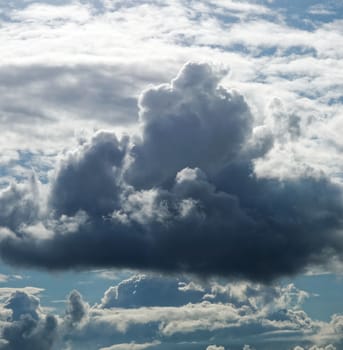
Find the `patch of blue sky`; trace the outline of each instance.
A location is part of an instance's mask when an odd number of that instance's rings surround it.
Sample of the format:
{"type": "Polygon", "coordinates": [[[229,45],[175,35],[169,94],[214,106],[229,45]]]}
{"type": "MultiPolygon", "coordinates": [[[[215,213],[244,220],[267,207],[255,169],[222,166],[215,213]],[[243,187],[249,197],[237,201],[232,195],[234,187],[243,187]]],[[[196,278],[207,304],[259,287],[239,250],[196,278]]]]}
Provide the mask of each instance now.
{"type": "Polygon", "coordinates": [[[8,287],[11,288],[19,288],[32,287],[44,289],[40,297],[42,306],[47,307],[53,307],[59,314],[65,311],[65,301],[68,294],[75,289],[79,291],[84,297],[84,299],[92,305],[99,303],[105,291],[110,287],[129,277],[132,273],[125,271],[120,271],[104,277],[106,270],[96,271],[73,271],[53,272],[39,271],[31,269],[18,268],[0,264],[0,273],[9,276],[19,276],[22,278],[10,278],[6,281],[0,284],[0,288],[8,287]]]}
{"type": "MultiPolygon", "coordinates": [[[[38,154],[27,150],[19,150],[19,159],[17,162],[18,165],[22,167],[35,172],[39,179],[43,183],[48,183],[48,172],[53,168],[53,164],[47,161],[42,154],[38,154]]],[[[17,175],[16,178],[18,180],[23,180],[24,178],[17,175]]]]}
{"type": "Polygon", "coordinates": [[[40,181],[45,184],[48,183],[48,173],[53,167],[53,165],[46,161],[44,159],[40,154],[36,154],[26,150],[18,150],[19,158],[10,160],[4,165],[0,165],[0,188],[5,188],[9,183],[9,178],[13,181],[20,182],[25,182],[30,175],[34,172],[40,181]]]}
{"type": "Polygon", "coordinates": [[[343,305],[342,301],[343,289],[343,275],[339,275],[331,273],[329,274],[309,275],[302,275],[290,280],[286,280],[286,283],[294,283],[296,287],[310,293],[310,297],[304,301],[302,308],[311,318],[323,321],[330,321],[332,315],[335,314],[343,313],[343,305]]]}
{"type": "Polygon", "coordinates": [[[285,20],[288,25],[301,29],[310,31],[316,29],[316,24],[330,22],[336,19],[342,19],[343,13],[343,3],[340,1],[325,0],[327,1],[309,0],[292,1],[286,0],[271,0],[273,1],[264,0],[263,3],[275,11],[277,11],[283,14],[285,20]]]}
{"type": "Polygon", "coordinates": [[[343,96],[338,96],[340,97],[334,97],[330,98],[327,102],[328,105],[333,106],[331,105],[336,105],[343,104],[343,96]]]}

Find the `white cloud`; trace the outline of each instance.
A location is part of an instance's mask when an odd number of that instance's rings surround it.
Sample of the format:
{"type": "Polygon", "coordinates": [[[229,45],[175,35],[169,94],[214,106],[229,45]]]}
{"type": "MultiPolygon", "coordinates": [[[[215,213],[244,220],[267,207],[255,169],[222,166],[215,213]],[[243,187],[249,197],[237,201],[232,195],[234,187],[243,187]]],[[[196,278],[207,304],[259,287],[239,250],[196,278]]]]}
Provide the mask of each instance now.
{"type": "Polygon", "coordinates": [[[211,345],[207,347],[206,350],[224,350],[226,349],[222,346],[211,345]]]}
{"type": "Polygon", "coordinates": [[[54,5],[50,4],[38,3],[29,4],[28,6],[21,10],[15,10],[11,11],[9,15],[12,20],[19,21],[23,21],[28,24],[38,21],[44,22],[50,25],[53,24],[59,24],[54,21],[60,22],[71,21],[69,22],[84,23],[91,19],[91,9],[86,5],[78,2],[74,2],[73,4],[61,6],[54,5]]]}
{"type": "Polygon", "coordinates": [[[0,290],[0,300],[2,301],[8,298],[9,298],[10,295],[17,291],[18,291],[33,295],[37,295],[41,294],[44,290],[43,288],[31,287],[16,288],[6,287],[1,287],[0,290]]]}
{"type": "Polygon", "coordinates": [[[0,274],[0,283],[3,283],[8,281],[9,277],[9,276],[4,274],[0,274]]]}
{"type": "MultiPolygon", "coordinates": [[[[3,124],[0,146],[8,150],[6,160],[17,159],[15,152],[19,149],[29,149],[37,152],[48,149],[56,151],[72,141],[75,130],[133,124],[136,119],[135,99],[141,89],[150,83],[162,82],[170,78],[184,62],[193,59],[207,59],[230,65],[232,69],[230,85],[245,90],[258,109],[257,118],[263,121],[263,110],[268,101],[267,96],[276,91],[279,97],[286,100],[286,106],[296,106],[303,114],[338,119],[342,112],[341,104],[337,103],[340,89],[342,33],[340,20],[317,25],[312,31],[292,27],[268,7],[246,2],[224,1],[189,2],[168,0],[163,2],[156,1],[136,2],[109,2],[108,7],[101,11],[91,2],[85,4],[78,2],[61,5],[31,3],[10,13],[16,20],[11,22],[3,20],[3,28],[0,33],[2,57],[1,62],[4,83],[0,100],[0,119],[3,124]],[[225,13],[240,17],[240,22],[225,19],[225,13]],[[263,50],[276,48],[272,55],[263,54],[263,50]],[[242,51],[235,51],[236,44],[242,45],[242,51]],[[304,99],[306,93],[313,95],[304,99]],[[9,83],[14,89],[7,89],[9,83]]],[[[310,156],[319,158],[316,165],[325,171],[340,172],[336,164],[340,154],[335,154],[331,163],[324,152],[315,151],[310,156]]]]}
{"type": "Polygon", "coordinates": [[[109,347],[98,349],[101,350],[141,350],[156,346],[160,344],[159,340],[151,343],[138,344],[136,343],[129,343],[117,344],[109,347]]]}
{"type": "Polygon", "coordinates": [[[312,14],[313,15],[335,15],[335,11],[333,11],[330,7],[323,4],[315,4],[317,5],[313,5],[308,9],[308,13],[312,14]]]}

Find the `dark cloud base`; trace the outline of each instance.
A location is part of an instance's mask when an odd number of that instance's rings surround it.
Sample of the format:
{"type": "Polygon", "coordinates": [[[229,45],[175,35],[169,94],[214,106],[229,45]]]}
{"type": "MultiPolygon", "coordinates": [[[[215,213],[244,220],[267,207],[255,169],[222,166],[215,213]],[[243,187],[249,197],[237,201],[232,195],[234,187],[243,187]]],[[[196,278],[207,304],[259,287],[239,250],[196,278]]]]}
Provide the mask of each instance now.
{"type": "Polygon", "coordinates": [[[292,275],[311,265],[324,265],[333,257],[342,258],[343,249],[342,228],[343,201],[341,188],[323,176],[314,175],[310,171],[292,180],[278,180],[258,178],[254,172],[254,160],[266,155],[276,141],[272,131],[257,139],[253,131],[253,117],[248,105],[239,93],[225,89],[218,84],[224,73],[207,64],[188,63],[171,83],[150,88],[143,92],[139,100],[142,137],[118,139],[113,133],[106,131],[97,132],[90,141],[84,142],[61,160],[50,183],[47,206],[42,208],[42,197],[36,180],[29,186],[13,185],[0,193],[0,204],[7,209],[0,214],[0,223],[4,228],[0,244],[1,257],[6,261],[13,264],[54,269],[105,267],[124,267],[171,272],[186,272],[205,276],[220,275],[266,282],[287,275],[292,275]]]}

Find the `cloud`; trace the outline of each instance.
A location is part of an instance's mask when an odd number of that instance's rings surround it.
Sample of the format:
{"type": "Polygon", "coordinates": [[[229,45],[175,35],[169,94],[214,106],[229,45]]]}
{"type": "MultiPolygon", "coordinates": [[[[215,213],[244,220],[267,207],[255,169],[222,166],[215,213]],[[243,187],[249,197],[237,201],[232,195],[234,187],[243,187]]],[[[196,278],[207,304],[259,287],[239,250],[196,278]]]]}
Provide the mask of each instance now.
{"type": "Polygon", "coordinates": [[[222,346],[211,345],[207,347],[206,350],[224,350],[226,349],[222,346]]]}
{"type": "Polygon", "coordinates": [[[0,299],[2,302],[6,299],[7,299],[14,293],[18,291],[19,292],[21,292],[26,293],[26,294],[35,296],[40,294],[40,293],[44,291],[44,289],[35,287],[28,287],[30,286],[22,288],[18,288],[4,287],[0,288],[0,299]]]}
{"type": "Polygon", "coordinates": [[[50,315],[43,316],[40,311],[39,306],[39,299],[24,292],[16,291],[9,299],[4,306],[5,309],[9,309],[11,312],[11,317],[2,327],[2,339],[5,341],[0,345],[0,349],[9,350],[16,350],[20,349],[27,350],[45,350],[52,349],[57,332],[57,317],[50,315]]]}
{"type": "MultiPolygon", "coordinates": [[[[10,263],[54,269],[124,267],[167,272],[193,272],[205,278],[216,274],[266,281],[312,268],[320,269],[342,257],[341,203],[342,163],[341,121],[342,21],[337,18],[339,4],[332,7],[314,6],[296,23],[286,12],[282,14],[267,7],[247,2],[208,0],[200,2],[178,1],[90,1],[86,4],[70,0],[18,1],[4,3],[1,9],[0,115],[1,131],[0,251],[3,258],[10,263]],[[99,129],[137,128],[136,98],[142,89],[139,108],[141,135],[122,142],[120,136],[108,131],[85,137],[75,146],[74,133],[88,135],[99,129]],[[192,79],[190,66],[175,76],[178,66],[191,59],[228,63],[232,69],[229,78],[222,69],[192,64],[198,82],[192,79]],[[36,180],[15,184],[13,177],[20,181],[32,165],[37,173],[36,180]],[[35,161],[26,159],[27,149],[34,153],[35,161]],[[281,102],[266,108],[270,99],[281,102]],[[56,152],[63,148],[67,150],[56,159],[56,152]],[[169,84],[157,84],[176,76],[169,84]],[[223,116],[227,111],[233,117],[231,121],[223,116]],[[208,107],[208,113],[203,113],[202,103],[208,107]],[[217,89],[219,81],[225,87],[217,89]],[[182,76],[189,85],[182,84],[182,76]],[[54,174],[46,174],[54,167],[54,174]]],[[[112,335],[113,307],[129,307],[130,327],[145,334],[145,324],[134,321],[140,305],[162,328],[169,322],[150,315],[159,308],[182,308],[185,313],[194,311],[186,303],[232,303],[237,308],[247,305],[253,310],[258,306],[274,314],[260,323],[271,325],[269,337],[284,337],[288,330],[296,338],[300,328],[321,328],[322,344],[328,344],[341,333],[339,315],[324,326],[312,322],[298,309],[286,312],[280,311],[292,299],[295,305],[308,296],[296,291],[294,301],[291,296],[294,286],[287,291],[248,284],[230,286],[214,285],[202,286],[188,279],[166,283],[169,292],[154,299],[141,297],[152,285],[163,290],[163,282],[156,276],[140,275],[109,289],[103,300],[103,316],[89,320],[89,310],[76,327],[66,327],[76,343],[85,324],[99,321],[112,335]],[[267,300],[277,300],[276,310],[267,300]],[[175,305],[169,299],[175,295],[175,305]]],[[[192,335],[176,332],[178,319],[169,328],[172,340],[185,336],[190,343],[200,335],[191,331],[194,320],[179,321],[192,335]]],[[[105,347],[115,343],[130,344],[127,335],[117,331],[118,339],[106,338],[105,347]]],[[[86,303],[76,296],[74,304],[69,300],[69,318],[86,303]]],[[[142,336],[134,345],[150,344],[151,338],[142,336]]],[[[0,298],[7,298],[13,289],[0,289],[0,298]]],[[[265,330],[258,321],[249,330],[265,330]]],[[[196,324],[196,329],[206,332],[206,325],[196,324]]],[[[44,317],[39,315],[38,328],[44,325],[44,317]]],[[[214,333],[208,332],[202,339],[208,340],[214,333]]]]}
{"type": "Polygon", "coordinates": [[[179,306],[191,302],[201,301],[204,294],[204,292],[201,287],[188,283],[182,280],[178,281],[178,279],[165,277],[156,275],[145,275],[139,274],[122,281],[116,286],[109,288],[105,293],[100,306],[104,308],[118,307],[133,308],[143,306],[179,306]]]}
{"type": "Polygon", "coordinates": [[[312,5],[308,10],[309,13],[315,15],[319,15],[328,16],[336,14],[330,6],[326,6],[322,4],[315,4],[317,5],[312,5]]]}
{"type": "Polygon", "coordinates": [[[137,95],[149,82],[159,79],[159,73],[154,74],[150,69],[145,69],[143,74],[139,72],[143,71],[137,65],[109,63],[107,64],[87,64],[74,66],[29,64],[18,65],[12,64],[4,66],[0,64],[0,122],[3,127],[1,145],[3,152],[1,156],[0,163],[6,165],[7,172],[17,164],[25,165],[19,155],[30,152],[39,158],[39,164],[33,164],[33,158],[29,165],[41,170],[45,166],[42,155],[46,155],[50,164],[55,162],[55,155],[63,148],[75,143],[75,134],[87,134],[106,127],[114,127],[118,130],[129,129],[137,120],[137,95]],[[153,79],[147,77],[155,75],[153,79]]]}
{"type": "Polygon", "coordinates": [[[249,108],[241,95],[234,91],[229,91],[223,88],[218,88],[219,81],[225,75],[225,71],[216,71],[207,64],[190,63],[185,66],[171,83],[155,87],[144,91],[139,99],[140,113],[140,119],[143,124],[142,141],[136,144],[132,151],[133,163],[128,171],[128,181],[138,187],[149,188],[160,185],[176,176],[177,172],[187,167],[193,168],[198,167],[207,172],[215,171],[224,164],[237,157],[251,131],[253,121],[249,108]]]}
{"type": "Polygon", "coordinates": [[[90,19],[90,9],[85,6],[83,6],[79,3],[75,2],[75,3],[63,6],[58,6],[45,3],[34,3],[30,4],[25,8],[19,11],[15,11],[15,10],[11,12],[11,19],[19,21],[29,21],[42,20],[51,24],[55,21],[60,22],[66,20],[83,23],[90,19]]]}
{"type": "Polygon", "coordinates": [[[303,294],[309,294],[291,285],[286,286],[276,285],[266,286],[252,283],[240,282],[221,284],[217,281],[205,281],[199,282],[188,279],[174,278],[174,285],[179,287],[173,296],[178,300],[177,292],[182,299],[187,294],[188,300],[173,306],[168,306],[167,298],[171,297],[167,287],[172,285],[173,278],[155,275],[147,276],[138,275],[120,283],[117,304],[106,305],[102,304],[89,305],[76,289],[67,296],[65,312],[54,315],[47,313],[48,309],[40,306],[40,301],[38,297],[22,291],[15,291],[4,301],[0,303],[0,349],[17,350],[80,348],[136,350],[146,348],[172,348],[185,349],[196,346],[202,348],[221,349],[210,344],[220,344],[224,348],[248,350],[266,345],[283,349],[289,349],[290,344],[300,344],[302,347],[317,344],[312,350],[334,350],[319,344],[338,344],[342,340],[341,323],[342,315],[334,315],[329,323],[313,320],[302,310],[303,294]],[[154,304],[141,298],[143,290],[148,291],[159,300],[154,304]],[[185,291],[190,289],[198,291],[199,297],[185,291]],[[244,346],[248,341],[253,347],[244,346]],[[134,295],[137,290],[137,296],[134,303],[134,295]]]}
{"type": "MultiPolygon", "coordinates": [[[[308,348],[308,350],[336,350],[336,347],[334,345],[330,344],[328,345],[327,345],[323,347],[322,347],[315,345],[308,348]]],[[[304,350],[304,348],[300,346],[297,346],[293,349],[296,350],[304,350]]]]}
{"type": "MultiPolygon", "coordinates": [[[[320,125],[311,127],[307,124],[304,129],[318,135],[308,135],[313,147],[323,138],[330,142],[337,129],[333,126],[327,129],[327,122],[335,115],[339,121],[341,112],[339,75],[342,70],[342,46],[341,23],[333,17],[320,23],[317,15],[309,30],[303,23],[308,16],[301,18],[300,25],[275,9],[247,2],[209,0],[201,2],[177,1],[89,1],[85,3],[65,0],[47,1],[16,1],[2,6],[1,22],[4,29],[1,34],[2,52],[0,67],[0,121],[2,125],[0,147],[14,160],[7,168],[7,173],[17,163],[15,152],[19,150],[29,150],[40,156],[44,153],[48,157],[50,164],[54,164],[56,152],[63,147],[72,147],[74,134],[102,128],[134,128],[136,120],[136,96],[150,83],[156,84],[169,80],[186,61],[203,59],[228,64],[232,69],[230,85],[244,91],[247,99],[254,102],[259,110],[256,117],[263,118],[263,111],[268,99],[274,95],[287,100],[287,108],[296,107],[302,119],[304,113],[321,120],[320,125]],[[317,130],[327,131],[325,136],[317,130]]],[[[333,146],[328,152],[325,142],[312,153],[307,147],[296,152],[296,159],[319,163],[321,168],[332,173],[342,171],[339,160],[341,156],[333,146]]],[[[287,163],[291,149],[275,156],[287,163]]],[[[269,168],[282,168],[275,161],[269,168]]],[[[333,4],[337,14],[339,5],[333,4]]]]}
{"type": "Polygon", "coordinates": [[[66,311],[65,313],[64,320],[67,326],[73,328],[73,327],[77,327],[87,316],[89,307],[87,303],[84,302],[82,297],[80,293],[75,290],[70,293],[68,297],[66,311]]]}
{"type": "MultiPolygon", "coordinates": [[[[292,285],[283,287],[275,285],[267,287],[262,285],[240,282],[224,285],[214,281],[210,283],[204,282],[198,284],[191,281],[184,280],[190,284],[197,285],[197,290],[202,290],[202,296],[197,299],[189,293],[189,302],[179,306],[169,306],[163,299],[167,299],[170,294],[167,287],[171,285],[171,277],[163,278],[156,276],[137,276],[122,282],[127,287],[120,290],[124,297],[116,296],[117,304],[96,305],[90,309],[88,321],[84,325],[77,337],[71,338],[76,340],[85,337],[90,341],[97,337],[110,340],[111,336],[118,343],[124,343],[128,339],[135,339],[136,343],[143,343],[151,339],[157,339],[164,345],[177,342],[186,346],[188,342],[202,344],[210,339],[220,344],[226,344],[228,348],[242,348],[245,342],[262,345],[267,343],[271,346],[275,345],[282,349],[287,348],[292,341],[318,343],[328,339],[339,341],[334,334],[325,338],[320,333],[330,324],[313,320],[302,310],[303,296],[306,292],[298,289],[292,285]],[[140,295],[142,290],[148,291],[149,285],[152,297],[156,296],[157,301],[154,306],[148,301],[142,299],[140,295]],[[126,295],[128,299],[127,303],[123,302],[119,305],[118,301],[125,300],[126,295]],[[134,305],[135,294],[138,294],[134,305]]],[[[174,278],[174,284],[180,286],[179,295],[184,293],[182,279],[174,278]]],[[[108,290],[105,294],[104,298],[108,301],[108,290]]]]}
{"type": "Polygon", "coordinates": [[[181,306],[190,303],[200,303],[204,301],[209,301],[212,303],[231,303],[238,306],[247,305],[256,311],[273,312],[273,310],[285,309],[289,307],[298,309],[309,296],[306,292],[298,289],[292,284],[283,287],[269,286],[261,284],[245,283],[241,282],[233,283],[221,284],[215,281],[202,282],[198,282],[186,277],[170,277],[154,274],[136,274],[122,281],[115,286],[110,287],[104,294],[99,307],[104,309],[113,308],[133,308],[157,306],[181,306]]]}
{"type": "Polygon", "coordinates": [[[160,342],[156,341],[156,342],[140,344],[133,343],[117,344],[109,347],[98,349],[101,350],[141,350],[149,348],[154,347],[160,344],[160,342]]]}
{"type": "Polygon", "coordinates": [[[9,277],[9,276],[4,274],[0,274],[0,283],[3,283],[8,281],[9,277]]]}
{"type": "Polygon", "coordinates": [[[51,204],[59,215],[63,214],[69,216],[75,215],[78,211],[82,210],[92,215],[98,215],[111,213],[118,208],[119,192],[118,184],[116,182],[119,175],[118,170],[121,166],[123,159],[125,150],[119,143],[116,137],[113,133],[105,132],[98,132],[90,142],[82,145],[78,151],[68,154],[67,158],[61,163],[57,173],[51,193],[51,204]]]}
{"type": "Polygon", "coordinates": [[[6,188],[0,190],[0,205],[2,209],[0,215],[0,226],[4,226],[10,229],[15,229],[24,223],[32,224],[37,220],[39,213],[39,207],[38,203],[39,193],[39,184],[34,174],[33,174],[27,184],[18,184],[13,182],[6,188]]]}
{"type": "MultiPolygon", "coordinates": [[[[299,134],[297,121],[281,114],[283,121],[272,135],[263,132],[257,142],[253,130],[253,116],[243,95],[218,85],[224,71],[203,63],[187,63],[172,82],[145,90],[140,97],[141,135],[119,139],[110,131],[99,131],[88,141],[82,141],[78,147],[62,156],[49,185],[47,215],[39,217],[36,210],[38,203],[46,203],[32,190],[16,191],[13,186],[3,190],[0,199],[9,210],[1,215],[0,225],[5,227],[0,246],[1,256],[10,263],[37,266],[53,269],[101,267],[121,267],[163,271],[195,273],[201,276],[221,275],[263,281],[297,273],[312,265],[325,265],[334,257],[341,259],[343,250],[341,217],[343,212],[342,187],[310,166],[304,166],[295,176],[289,168],[281,179],[255,172],[254,167],[256,161],[268,156],[271,147],[259,147],[264,138],[274,138],[277,144],[283,144],[282,137],[291,140],[299,134]],[[19,195],[24,198],[28,196],[32,202],[18,200],[19,195]]],[[[274,113],[270,116],[280,119],[280,114],[274,113]]]]}

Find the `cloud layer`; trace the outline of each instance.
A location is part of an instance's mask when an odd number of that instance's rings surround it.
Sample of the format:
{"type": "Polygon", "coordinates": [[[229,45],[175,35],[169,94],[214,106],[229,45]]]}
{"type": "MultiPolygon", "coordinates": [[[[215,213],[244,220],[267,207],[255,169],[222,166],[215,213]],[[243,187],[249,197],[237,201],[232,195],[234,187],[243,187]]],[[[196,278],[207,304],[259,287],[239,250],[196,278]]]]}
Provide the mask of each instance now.
{"type": "Polygon", "coordinates": [[[241,350],[261,349],[302,350],[334,350],[342,345],[342,315],[333,315],[329,322],[321,322],[310,318],[302,309],[302,303],[312,295],[297,288],[292,284],[267,286],[259,284],[243,282],[227,283],[196,281],[186,277],[166,278],[160,275],[145,275],[139,274],[132,276],[109,288],[99,304],[89,305],[76,289],[66,297],[65,310],[58,314],[52,309],[47,309],[40,303],[39,296],[33,295],[28,291],[15,291],[0,303],[0,349],[11,350],[99,349],[104,350],[174,349],[241,350]]]}

